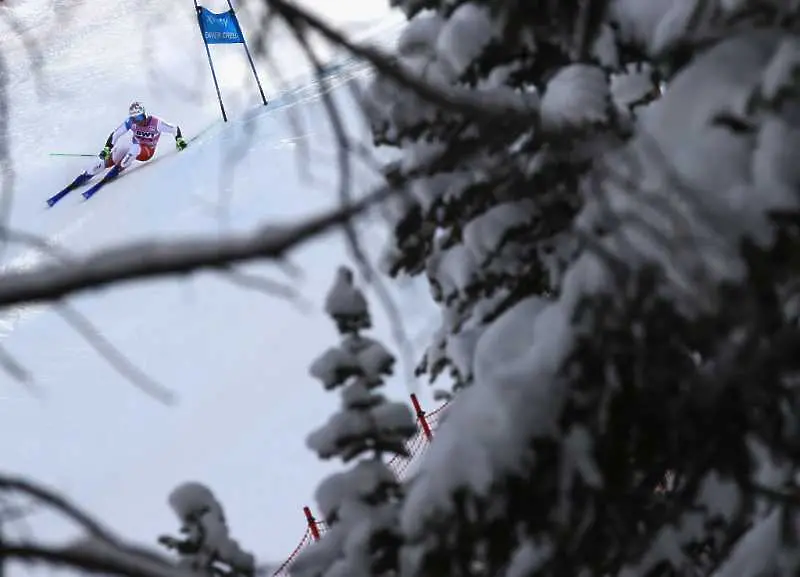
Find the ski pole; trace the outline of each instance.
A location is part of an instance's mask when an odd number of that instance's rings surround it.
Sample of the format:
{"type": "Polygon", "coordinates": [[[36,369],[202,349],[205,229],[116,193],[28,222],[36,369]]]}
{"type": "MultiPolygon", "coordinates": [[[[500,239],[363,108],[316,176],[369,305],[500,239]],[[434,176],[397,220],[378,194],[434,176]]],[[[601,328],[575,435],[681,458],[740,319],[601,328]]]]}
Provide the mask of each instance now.
{"type": "Polygon", "coordinates": [[[97,156],[96,154],[92,154],[72,153],[52,153],[52,152],[48,154],[51,156],[74,157],[92,157],[97,156]]]}

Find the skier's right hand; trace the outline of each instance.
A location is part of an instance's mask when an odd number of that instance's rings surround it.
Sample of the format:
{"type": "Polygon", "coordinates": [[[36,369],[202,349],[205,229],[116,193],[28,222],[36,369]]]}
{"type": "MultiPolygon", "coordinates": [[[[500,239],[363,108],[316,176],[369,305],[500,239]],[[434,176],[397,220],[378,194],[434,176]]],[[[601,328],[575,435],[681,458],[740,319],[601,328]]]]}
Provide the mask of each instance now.
{"type": "Polygon", "coordinates": [[[103,150],[99,153],[99,157],[103,160],[107,160],[111,155],[111,151],[110,147],[107,146],[103,148],[103,150]]]}

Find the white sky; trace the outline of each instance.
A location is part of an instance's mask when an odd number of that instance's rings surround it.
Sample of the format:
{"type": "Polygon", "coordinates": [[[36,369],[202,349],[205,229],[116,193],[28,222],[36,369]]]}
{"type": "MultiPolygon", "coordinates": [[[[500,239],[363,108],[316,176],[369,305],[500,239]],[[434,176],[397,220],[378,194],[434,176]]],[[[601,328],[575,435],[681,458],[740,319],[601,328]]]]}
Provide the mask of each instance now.
{"type": "MultiPolygon", "coordinates": [[[[55,312],[47,308],[27,315],[13,309],[0,316],[0,344],[33,373],[45,398],[31,397],[5,374],[0,374],[0,468],[53,485],[129,538],[153,545],[158,534],[178,529],[164,498],[173,485],[188,479],[206,482],[223,501],[234,536],[263,562],[282,561],[305,530],[301,511],[325,471],[340,465],[322,465],[304,445],[305,436],[335,409],[339,400],[308,377],[308,363],[337,339],[332,325],[319,311],[334,269],[347,257],[337,237],[314,243],[294,256],[306,275],[298,286],[314,308],[306,313],[279,299],[237,287],[211,274],[84,294],[70,301],[140,367],[180,394],[180,406],[167,409],[144,396],[113,371],[55,312]]],[[[95,153],[123,117],[131,100],[140,98],[152,112],[180,124],[187,135],[195,134],[220,116],[191,2],[136,2],[55,2],[57,6],[78,5],[68,22],[44,0],[16,0],[9,7],[37,43],[45,62],[39,81],[31,72],[23,45],[4,28],[0,32],[0,51],[8,62],[11,94],[11,147],[16,175],[11,225],[56,240],[75,252],[88,252],[131,239],[215,231],[220,225],[207,208],[229,192],[229,227],[244,230],[261,221],[297,217],[335,202],[335,169],[323,111],[317,102],[295,108],[303,128],[291,131],[285,110],[249,122],[237,121],[171,159],[125,177],[84,205],[74,197],[45,212],[43,200],[83,170],[85,159],[51,158],[48,151],[95,153]],[[294,136],[312,145],[313,183],[297,176],[309,167],[285,141],[294,136]],[[239,156],[232,170],[230,155],[239,156]]],[[[257,97],[241,46],[223,46],[213,48],[228,111],[236,120],[257,97]]],[[[356,0],[344,3],[318,0],[319,11],[340,24],[386,17],[386,2],[356,0]]],[[[403,312],[412,330],[422,329],[431,316],[419,286],[402,293],[403,312]]],[[[276,34],[274,50],[285,72],[303,73],[297,52],[276,34]]],[[[60,539],[72,533],[47,515],[31,520],[38,537],[60,539]]],[[[30,266],[42,258],[29,249],[16,248],[3,254],[5,266],[30,266]]],[[[392,346],[386,321],[373,297],[378,336],[392,346]]],[[[258,70],[269,93],[276,84],[261,61],[258,70]]],[[[399,399],[408,392],[397,378],[386,391],[399,399]]],[[[274,268],[259,266],[257,273],[284,279],[274,268]]],[[[159,153],[172,149],[172,137],[164,136],[159,153]]],[[[203,4],[221,12],[225,2],[203,4]]],[[[27,568],[18,574],[52,574],[27,568]]],[[[427,388],[420,398],[433,408],[427,388]]]]}

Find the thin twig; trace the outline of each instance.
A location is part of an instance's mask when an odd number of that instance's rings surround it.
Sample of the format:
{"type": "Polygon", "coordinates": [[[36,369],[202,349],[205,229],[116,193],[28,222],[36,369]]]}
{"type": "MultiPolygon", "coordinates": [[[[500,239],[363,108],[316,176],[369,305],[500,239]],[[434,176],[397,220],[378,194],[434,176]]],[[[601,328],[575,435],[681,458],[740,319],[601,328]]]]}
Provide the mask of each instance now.
{"type": "Polygon", "coordinates": [[[233,284],[246,289],[257,291],[269,296],[276,296],[280,298],[288,300],[300,308],[308,310],[309,303],[302,296],[297,290],[290,286],[273,280],[230,268],[221,276],[225,279],[233,284]]]}
{"type": "Polygon", "coordinates": [[[74,258],[73,254],[67,250],[35,234],[24,231],[8,228],[4,228],[1,235],[6,241],[37,249],[48,256],[64,264],[68,264],[72,262],[74,258]]]}
{"type": "Polygon", "coordinates": [[[14,558],[24,562],[43,561],[71,566],[94,572],[111,573],[141,577],[173,577],[185,574],[178,572],[165,560],[156,553],[138,546],[126,544],[98,521],[64,497],[38,483],[20,477],[0,474],[0,490],[23,493],[61,513],[81,527],[93,539],[85,539],[79,544],[58,548],[48,548],[34,543],[4,543],[0,549],[0,562],[5,558],[14,558]]]}
{"type": "Polygon", "coordinates": [[[28,504],[28,506],[23,506],[11,503],[6,503],[6,499],[0,498],[0,504],[3,504],[0,508],[0,524],[23,523],[25,519],[34,513],[37,509],[32,504],[28,504]]]}
{"type": "Polygon", "coordinates": [[[0,368],[15,380],[24,386],[29,392],[35,396],[39,396],[42,392],[32,385],[30,372],[18,362],[14,358],[4,347],[0,346],[0,368]]]}
{"type": "Polygon", "coordinates": [[[62,302],[58,304],[55,310],[75,331],[79,333],[94,350],[104,359],[108,362],[110,366],[142,392],[166,405],[173,405],[175,401],[175,396],[170,390],[159,384],[140,369],[126,357],[107,339],[93,325],[86,317],[73,308],[62,302]]]}
{"type": "MultiPolygon", "coordinates": [[[[305,176],[302,167],[311,167],[311,155],[310,148],[302,135],[308,132],[303,125],[301,119],[297,118],[294,107],[289,107],[286,111],[285,116],[288,123],[297,143],[295,152],[299,158],[295,165],[301,168],[299,172],[301,179],[305,176]]],[[[263,55],[269,72],[276,80],[277,85],[281,87],[285,94],[289,89],[289,82],[284,79],[284,76],[279,67],[273,63],[268,53],[268,45],[265,43],[256,47],[255,51],[256,55],[263,55]]],[[[272,12],[267,11],[262,19],[262,33],[259,37],[267,37],[274,22],[274,16],[272,12]]]]}
{"type": "Polygon", "coordinates": [[[187,573],[170,564],[165,560],[159,560],[154,556],[140,555],[120,548],[96,547],[92,546],[84,547],[73,546],[61,547],[51,547],[40,544],[25,542],[5,543],[0,550],[0,560],[9,559],[27,563],[43,562],[48,564],[65,566],[86,572],[104,575],[110,574],[128,577],[191,577],[187,573]]]}
{"type": "Polygon", "coordinates": [[[91,535],[96,538],[111,544],[120,544],[119,539],[88,514],[71,502],[54,491],[34,482],[23,478],[0,473],[0,490],[20,492],[52,507],[76,523],[91,535]]]}
{"type": "MultiPolygon", "coordinates": [[[[365,282],[373,286],[379,299],[387,314],[395,344],[398,346],[404,368],[406,383],[411,393],[417,392],[414,374],[413,352],[399,311],[389,291],[375,271],[362,247],[362,243],[353,223],[349,220],[343,226],[347,247],[365,282]]],[[[291,26],[295,37],[314,67],[320,87],[320,95],[333,131],[337,145],[337,156],[339,167],[339,178],[338,187],[340,204],[345,207],[352,207],[353,200],[350,191],[352,176],[352,165],[349,144],[345,128],[338,110],[330,94],[322,65],[299,27],[291,26]]]]}

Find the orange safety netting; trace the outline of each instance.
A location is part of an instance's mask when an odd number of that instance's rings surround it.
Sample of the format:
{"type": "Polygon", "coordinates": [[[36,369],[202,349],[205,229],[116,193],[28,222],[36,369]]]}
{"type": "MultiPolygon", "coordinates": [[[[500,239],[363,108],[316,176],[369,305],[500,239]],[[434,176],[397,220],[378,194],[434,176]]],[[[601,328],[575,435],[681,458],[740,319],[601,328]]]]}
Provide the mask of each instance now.
{"type": "MultiPolygon", "coordinates": [[[[416,433],[406,444],[409,456],[407,457],[396,456],[388,461],[388,465],[397,475],[401,479],[405,478],[413,471],[412,467],[417,464],[428,447],[430,440],[423,423],[427,424],[427,431],[435,430],[449,403],[445,403],[430,413],[418,412],[418,429],[416,433]]],[[[314,532],[321,536],[329,529],[324,521],[314,519],[311,515],[310,509],[305,508],[308,523],[303,537],[284,563],[274,572],[272,577],[289,577],[289,568],[292,562],[304,548],[315,540],[314,532]]],[[[657,490],[658,493],[668,492],[673,488],[674,480],[672,473],[668,473],[664,481],[657,490]]],[[[415,407],[419,406],[414,396],[412,396],[415,407]]]]}
{"type": "MultiPolygon", "coordinates": [[[[414,468],[419,462],[421,457],[425,452],[431,440],[427,432],[436,429],[439,422],[448,403],[448,401],[430,413],[418,412],[418,428],[416,434],[406,443],[408,457],[395,456],[386,463],[397,475],[402,480],[412,473],[414,468]]],[[[298,554],[308,545],[315,540],[314,531],[321,535],[326,532],[327,526],[323,521],[317,520],[310,516],[310,512],[306,508],[306,513],[308,522],[305,533],[293,551],[274,573],[272,577],[289,577],[289,567],[298,554]]],[[[415,396],[411,396],[415,407],[419,406],[415,396]]]]}

